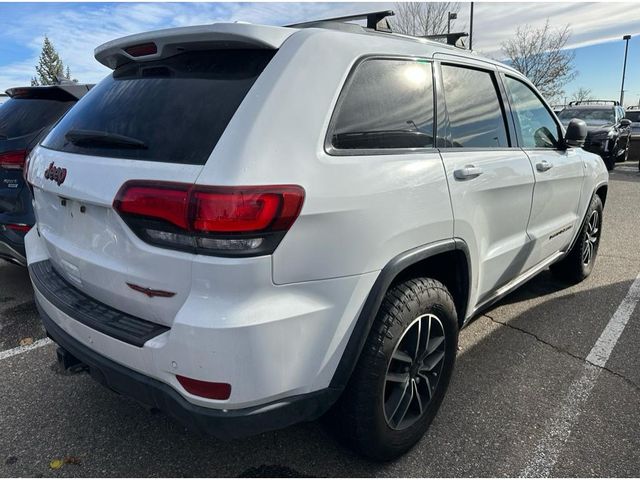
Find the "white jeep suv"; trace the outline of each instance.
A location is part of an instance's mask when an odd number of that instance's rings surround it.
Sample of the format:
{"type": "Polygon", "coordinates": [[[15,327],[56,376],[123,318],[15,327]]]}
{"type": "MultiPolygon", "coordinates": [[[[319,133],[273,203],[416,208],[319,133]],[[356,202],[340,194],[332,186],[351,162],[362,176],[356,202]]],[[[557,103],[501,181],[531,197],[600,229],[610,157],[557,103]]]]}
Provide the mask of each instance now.
{"type": "Polygon", "coordinates": [[[114,71],[74,106],[29,157],[28,172],[38,224],[26,237],[29,270],[44,325],[66,364],[85,363],[92,376],[111,389],[172,414],[186,424],[221,437],[235,437],[283,427],[330,413],[342,435],[361,453],[383,461],[401,455],[420,439],[436,414],[452,374],[459,329],[484,308],[547,267],[574,282],[590,274],[597,252],[608,178],[602,159],[579,148],[585,126],[576,120],[565,132],[549,107],[529,81],[511,68],[448,45],[340,22],[321,22],[293,27],[222,24],[164,30],[125,37],[97,47],[94,57],[114,71]]]}

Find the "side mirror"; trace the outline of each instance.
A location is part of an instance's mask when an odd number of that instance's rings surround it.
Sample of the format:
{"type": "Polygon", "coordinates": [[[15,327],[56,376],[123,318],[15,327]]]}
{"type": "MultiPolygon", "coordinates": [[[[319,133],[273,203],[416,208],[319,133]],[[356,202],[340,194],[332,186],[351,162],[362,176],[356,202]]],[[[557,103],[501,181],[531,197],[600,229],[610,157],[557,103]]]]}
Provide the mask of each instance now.
{"type": "Polygon", "coordinates": [[[628,119],[626,118],[624,118],[620,120],[619,125],[624,128],[626,128],[630,126],[632,122],[628,119]]]}
{"type": "Polygon", "coordinates": [[[582,120],[574,118],[569,123],[566,129],[564,140],[565,145],[569,147],[583,147],[587,134],[587,127],[586,123],[582,120]]]}

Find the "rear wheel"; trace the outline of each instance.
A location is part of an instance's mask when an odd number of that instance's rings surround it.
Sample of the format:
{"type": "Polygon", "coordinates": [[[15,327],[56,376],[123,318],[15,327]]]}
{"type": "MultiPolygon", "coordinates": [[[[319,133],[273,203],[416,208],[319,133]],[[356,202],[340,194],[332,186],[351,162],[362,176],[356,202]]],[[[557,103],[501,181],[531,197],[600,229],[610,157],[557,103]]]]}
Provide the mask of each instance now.
{"type": "Polygon", "coordinates": [[[445,394],[453,369],[457,347],[458,328],[457,316],[452,297],[444,285],[432,279],[418,278],[401,283],[388,291],[382,304],[350,382],[331,415],[334,425],[348,445],[371,459],[382,461],[394,459],[406,452],[422,438],[436,414],[445,394]]]}
{"type": "Polygon", "coordinates": [[[558,277],[576,283],[585,279],[591,272],[595,263],[599,245],[602,227],[603,211],[603,207],[601,199],[595,194],[589,207],[585,222],[574,245],[566,257],[559,262],[551,266],[551,271],[558,277]]]}

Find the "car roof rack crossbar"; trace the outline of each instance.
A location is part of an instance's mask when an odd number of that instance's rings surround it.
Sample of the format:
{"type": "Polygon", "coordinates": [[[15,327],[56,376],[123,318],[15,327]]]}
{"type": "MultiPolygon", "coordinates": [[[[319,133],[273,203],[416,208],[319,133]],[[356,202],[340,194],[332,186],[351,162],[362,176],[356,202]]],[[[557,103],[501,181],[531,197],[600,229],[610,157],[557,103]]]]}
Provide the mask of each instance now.
{"type": "Polygon", "coordinates": [[[326,23],[347,22],[359,20],[366,20],[366,28],[378,31],[391,32],[391,28],[386,18],[390,16],[395,16],[394,11],[390,10],[384,10],[382,11],[370,12],[366,13],[323,19],[288,25],[285,27],[298,28],[305,28],[322,26],[321,24],[326,23]]]}
{"type": "Polygon", "coordinates": [[[435,34],[422,36],[418,38],[424,38],[424,39],[440,41],[444,39],[448,45],[456,46],[457,41],[462,38],[470,36],[465,32],[451,32],[453,33],[435,34]]]}
{"type": "Polygon", "coordinates": [[[586,100],[574,101],[570,101],[568,105],[570,106],[587,105],[595,105],[610,104],[616,106],[620,106],[620,102],[615,100],[599,100],[593,99],[595,100],[586,100]]]}

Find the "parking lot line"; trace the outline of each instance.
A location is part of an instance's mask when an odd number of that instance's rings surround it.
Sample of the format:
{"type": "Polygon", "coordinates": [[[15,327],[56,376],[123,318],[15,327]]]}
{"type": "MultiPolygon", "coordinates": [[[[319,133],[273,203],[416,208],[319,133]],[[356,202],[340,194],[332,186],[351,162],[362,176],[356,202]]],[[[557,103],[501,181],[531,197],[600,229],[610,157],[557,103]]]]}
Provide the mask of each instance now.
{"type": "Polygon", "coordinates": [[[47,338],[42,339],[38,340],[31,344],[17,347],[7,350],[0,352],[0,360],[2,360],[21,354],[25,352],[45,346],[53,343],[51,339],[47,338]]]}
{"type": "Polygon", "coordinates": [[[537,445],[532,460],[521,472],[519,476],[524,477],[546,477],[550,475],[562,450],[562,447],[568,438],[575,423],[581,412],[581,408],[586,402],[613,350],[640,299],[640,273],[632,284],[627,293],[586,358],[586,363],[579,379],[573,382],[565,399],[558,411],[546,424],[543,438],[537,445]]]}

